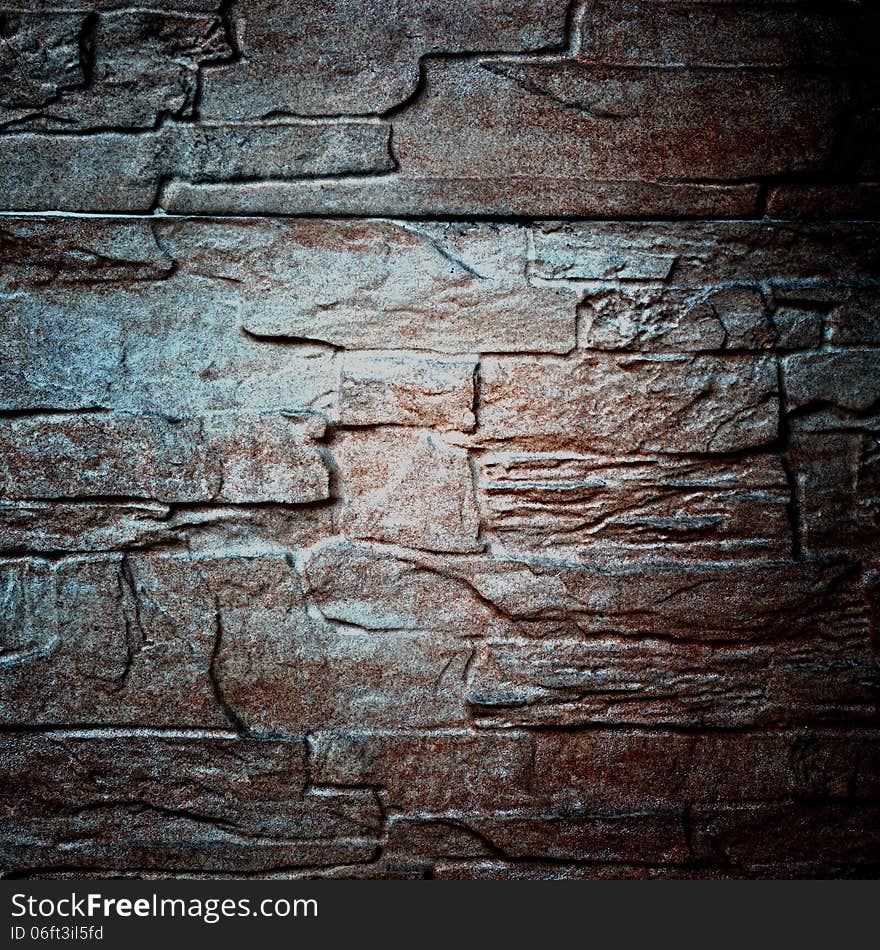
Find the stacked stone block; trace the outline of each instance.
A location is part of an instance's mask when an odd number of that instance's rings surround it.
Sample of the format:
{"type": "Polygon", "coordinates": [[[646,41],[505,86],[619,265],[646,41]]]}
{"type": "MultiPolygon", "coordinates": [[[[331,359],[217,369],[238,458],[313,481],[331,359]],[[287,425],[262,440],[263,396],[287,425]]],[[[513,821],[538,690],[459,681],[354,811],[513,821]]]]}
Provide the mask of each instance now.
{"type": "Polygon", "coordinates": [[[495,878],[874,876],[880,866],[880,452],[880,225],[877,218],[877,16],[869,3],[592,0],[586,4],[408,0],[398,6],[335,0],[314,4],[164,0],[146,9],[115,2],[60,0],[2,12],[0,58],[0,772],[0,869],[9,876],[172,875],[495,878]]]}

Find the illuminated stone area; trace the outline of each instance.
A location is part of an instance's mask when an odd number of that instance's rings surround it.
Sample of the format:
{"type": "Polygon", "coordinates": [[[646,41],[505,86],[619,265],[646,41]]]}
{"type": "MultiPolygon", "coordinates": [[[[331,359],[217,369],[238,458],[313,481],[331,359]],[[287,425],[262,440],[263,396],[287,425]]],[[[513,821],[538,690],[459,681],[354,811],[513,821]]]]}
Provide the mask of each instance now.
{"type": "Polygon", "coordinates": [[[438,0],[293,2],[164,0],[136,9],[122,0],[54,0],[0,10],[0,874],[12,876],[165,875],[422,878],[872,877],[880,866],[880,17],[872,2],[640,0],[438,0]]]}

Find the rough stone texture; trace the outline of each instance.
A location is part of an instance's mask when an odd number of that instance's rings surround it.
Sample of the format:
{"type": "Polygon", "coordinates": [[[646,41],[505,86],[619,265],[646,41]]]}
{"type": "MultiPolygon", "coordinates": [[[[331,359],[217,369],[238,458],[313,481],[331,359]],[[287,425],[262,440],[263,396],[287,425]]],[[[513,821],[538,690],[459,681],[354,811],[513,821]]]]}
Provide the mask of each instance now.
{"type": "Polygon", "coordinates": [[[0,497],[7,499],[50,499],[103,497],[139,497],[164,502],[269,502],[304,503],[329,498],[328,471],[313,442],[323,434],[324,424],[314,417],[294,418],[283,416],[213,416],[197,419],[169,420],[158,417],[90,412],[42,416],[36,415],[0,420],[0,444],[3,460],[0,464],[0,497]]]}
{"type": "Polygon", "coordinates": [[[634,355],[619,357],[593,353],[566,359],[532,357],[488,358],[483,361],[479,432],[488,441],[544,450],[567,449],[575,451],[698,453],[734,452],[769,445],[777,438],[777,375],[773,360],[735,357],[634,355]]]}
{"type": "Polygon", "coordinates": [[[880,863],[880,30],[876,3],[802,0],[492,0],[272,2],[268,0],[44,1],[0,9],[0,687],[0,875],[22,877],[272,876],[286,878],[665,879],[876,877],[880,863]]]}
{"type": "Polygon", "coordinates": [[[339,480],[346,488],[339,514],[339,529],[348,536],[403,544],[435,551],[467,552],[481,549],[478,543],[479,521],[474,494],[473,477],[465,450],[450,445],[434,432],[399,428],[384,430],[350,432],[339,435],[335,448],[339,480]]]}
{"type": "Polygon", "coordinates": [[[332,0],[312,8],[287,7],[262,0],[250,0],[236,5],[234,26],[241,43],[240,58],[207,72],[203,111],[206,118],[257,119],[276,112],[322,115],[383,112],[405,101],[416,91],[421,57],[436,53],[534,50],[563,45],[566,3],[562,0],[517,0],[513,3],[483,3],[472,0],[442,0],[438,3],[406,0],[395,7],[395,18],[377,16],[375,6],[367,0],[332,0]],[[358,31],[347,29],[354,21],[358,31]]]}
{"type": "Polygon", "coordinates": [[[773,206],[794,215],[822,214],[829,196],[849,213],[876,178],[878,18],[870,3],[723,3],[541,0],[515,3],[407,0],[385,11],[364,0],[340,0],[308,6],[239,0],[229,4],[177,2],[139,9],[123,4],[4,9],[0,81],[0,151],[6,208],[147,211],[158,201],[170,210],[225,212],[461,213],[744,215],[763,209],[763,181],[774,184],[773,206]],[[43,149],[52,161],[28,166],[34,148],[43,149]]]}
{"type": "Polygon", "coordinates": [[[785,473],[779,457],[755,455],[746,460],[717,461],[669,456],[616,458],[558,453],[488,453],[480,457],[478,483],[487,532],[504,550],[555,553],[559,557],[652,556],[661,559],[726,558],[786,555],[792,543],[788,511],[792,499],[785,473]]]}
{"type": "Polygon", "coordinates": [[[474,412],[476,359],[460,357],[452,359],[414,354],[369,351],[362,353],[346,353],[342,361],[339,395],[338,422],[346,426],[363,426],[385,424],[430,426],[441,430],[472,431],[476,422],[474,412]]]}
{"type": "Polygon", "coordinates": [[[78,867],[124,871],[130,867],[222,872],[230,863],[243,870],[302,865],[329,866],[370,860],[377,849],[382,822],[377,793],[367,790],[329,790],[315,787],[309,782],[305,741],[173,738],[120,736],[100,737],[6,735],[0,741],[3,776],[2,811],[6,828],[0,859],[5,872],[23,873],[51,865],[60,845],[78,867]]]}
{"type": "MultiPolygon", "coordinates": [[[[575,346],[574,291],[568,288],[536,286],[528,280],[528,230],[513,225],[426,225],[397,222],[322,222],[303,222],[286,227],[276,243],[266,248],[266,255],[274,263],[278,256],[290,282],[278,285],[278,300],[271,298],[243,315],[243,327],[252,334],[322,342],[346,349],[414,348],[455,353],[481,351],[532,351],[567,352],[575,346]]],[[[273,283],[278,277],[277,269],[267,276],[273,283]]]]}
{"type": "Polygon", "coordinates": [[[518,725],[529,724],[566,726],[610,722],[643,725],[728,727],[846,720],[876,722],[877,712],[871,705],[880,668],[865,629],[856,629],[851,640],[841,638],[831,644],[793,639],[787,643],[737,645],[675,644],[653,639],[598,638],[586,641],[552,640],[534,644],[491,644],[484,648],[474,668],[468,697],[480,724],[518,725]]]}

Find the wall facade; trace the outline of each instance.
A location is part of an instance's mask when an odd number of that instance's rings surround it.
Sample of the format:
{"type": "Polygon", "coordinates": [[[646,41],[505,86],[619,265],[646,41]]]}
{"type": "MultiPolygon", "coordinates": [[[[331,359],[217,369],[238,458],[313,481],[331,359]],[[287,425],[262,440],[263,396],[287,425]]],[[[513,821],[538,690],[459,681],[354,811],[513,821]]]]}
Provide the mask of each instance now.
{"type": "Polygon", "coordinates": [[[8,876],[166,875],[499,878],[876,876],[880,862],[880,19],[870,2],[675,0],[437,0],[288,2],[231,0],[44,0],[0,10],[0,814],[0,870],[8,876]]]}

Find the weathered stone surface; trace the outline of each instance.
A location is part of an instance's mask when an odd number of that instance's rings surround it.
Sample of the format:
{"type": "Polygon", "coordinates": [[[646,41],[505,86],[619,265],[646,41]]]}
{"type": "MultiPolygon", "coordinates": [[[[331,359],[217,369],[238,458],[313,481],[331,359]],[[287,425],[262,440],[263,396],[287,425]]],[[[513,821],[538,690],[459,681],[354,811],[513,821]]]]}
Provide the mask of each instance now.
{"type": "Polygon", "coordinates": [[[454,858],[500,855],[515,859],[526,858],[599,862],[603,861],[677,863],[687,859],[688,853],[682,816],[674,812],[663,813],[585,814],[542,816],[478,816],[448,819],[392,817],[389,823],[389,849],[393,852],[454,858]]]}
{"type": "Polygon", "coordinates": [[[585,634],[660,635],[680,640],[737,642],[771,640],[804,633],[824,637],[849,633],[864,634],[866,622],[862,590],[853,585],[853,570],[845,564],[766,562],[757,561],[745,564],[633,565],[620,570],[560,563],[545,559],[473,559],[459,571],[482,598],[487,599],[509,620],[532,622],[533,633],[558,634],[576,629],[585,634]]]}
{"type": "Polygon", "coordinates": [[[176,179],[161,187],[157,203],[169,213],[242,214],[327,214],[396,216],[436,214],[440,208],[444,214],[463,216],[473,214],[555,217],[566,215],[586,217],[650,215],[670,219],[691,217],[708,218],[754,215],[758,207],[759,188],[755,183],[709,184],[687,182],[599,181],[581,177],[455,178],[407,176],[407,170],[402,168],[393,175],[350,178],[305,179],[293,182],[246,182],[231,184],[194,184],[176,179]]]}
{"type": "Polygon", "coordinates": [[[526,735],[490,735],[460,731],[427,734],[319,732],[312,739],[313,776],[316,782],[336,786],[381,785],[388,807],[402,811],[437,812],[468,809],[482,813],[526,806],[534,799],[530,787],[532,779],[532,738],[526,735]]]}
{"type": "Polygon", "coordinates": [[[0,278],[4,292],[21,291],[30,287],[97,285],[159,281],[172,276],[174,262],[159,244],[154,223],[128,219],[114,221],[84,217],[76,218],[7,216],[0,220],[0,236],[4,257],[4,269],[0,278]]]}
{"type": "Polygon", "coordinates": [[[332,539],[310,551],[302,569],[311,599],[328,620],[376,631],[405,629],[465,636],[557,635],[576,632],[641,635],[659,634],[684,640],[732,641],[770,640],[812,630],[823,637],[865,625],[861,590],[851,590],[852,572],[845,564],[754,562],[743,564],[655,564],[614,569],[542,559],[475,556],[453,558],[386,546],[332,539]]]}
{"type": "Polygon", "coordinates": [[[161,524],[170,517],[170,507],[151,501],[96,505],[39,501],[17,502],[4,500],[0,505],[0,551],[18,553],[22,551],[45,552],[65,550],[80,551],[115,549],[147,542],[161,533],[161,524]]]}
{"type": "Polygon", "coordinates": [[[696,856],[723,861],[733,866],[781,862],[815,862],[817,855],[833,855],[833,860],[842,864],[872,864],[880,853],[880,817],[876,803],[822,802],[791,805],[741,804],[694,810],[694,848],[696,856]]]}
{"type": "Polygon", "coordinates": [[[267,630],[254,630],[251,604],[242,601],[235,612],[223,611],[224,639],[217,661],[217,673],[226,701],[246,727],[258,732],[309,732],[324,728],[413,729],[463,725],[467,718],[464,705],[464,671],[472,651],[447,639],[431,638],[410,631],[352,632],[317,623],[300,607],[296,616],[267,630]]]}
{"type": "Polygon", "coordinates": [[[3,598],[4,659],[0,684],[0,716],[5,724],[70,724],[228,727],[230,722],[215,698],[210,675],[211,659],[217,635],[214,606],[201,603],[199,572],[180,560],[165,560],[144,565],[116,557],[112,559],[72,559],[53,566],[43,561],[12,561],[4,563],[3,598]]]}
{"type": "Polygon", "coordinates": [[[124,10],[89,14],[50,16],[35,14],[14,14],[13,35],[5,44],[10,63],[4,67],[14,85],[5,98],[15,108],[4,110],[3,121],[6,126],[63,130],[112,128],[151,129],[162,116],[191,116],[199,65],[230,52],[219,18],[212,15],[171,14],[150,10],[124,10]]]}
{"type": "Polygon", "coordinates": [[[599,879],[866,877],[880,869],[880,533],[880,295],[880,81],[877,13],[866,0],[593,0],[275,3],[268,0],[160,0],[138,8],[125,0],[17,0],[0,11],[0,816],[0,877],[404,878],[599,879]]]}
{"type": "Polygon", "coordinates": [[[793,639],[772,644],[728,645],[679,644],[662,640],[603,637],[590,640],[545,640],[534,643],[498,643],[482,647],[472,672],[467,696],[480,722],[489,725],[626,723],[651,726],[722,727],[815,722],[876,722],[880,713],[880,662],[865,633],[831,641],[793,639]]]}
{"type": "Polygon", "coordinates": [[[21,11],[3,12],[3,43],[0,47],[0,128],[39,109],[57,98],[63,89],[83,85],[85,74],[79,48],[78,33],[82,25],[82,17],[74,14],[42,15],[35,16],[21,11]]]}
{"type": "Polygon", "coordinates": [[[304,577],[310,599],[329,621],[376,631],[400,629],[461,636],[470,636],[507,629],[507,623],[485,596],[454,572],[458,559],[452,562],[427,554],[387,546],[333,539],[310,550],[303,568],[304,577]]]}
{"type": "Polygon", "coordinates": [[[680,734],[657,731],[592,731],[536,733],[535,764],[531,791],[533,802],[540,807],[560,809],[615,809],[659,807],[744,799],[773,801],[794,798],[847,797],[870,801],[876,796],[880,777],[880,745],[875,735],[852,732],[776,732],[680,734]]]}
{"type": "Polygon", "coordinates": [[[0,807],[7,831],[0,853],[0,864],[6,872],[71,867],[123,870],[134,867],[184,871],[260,871],[282,866],[335,864],[369,859],[375,851],[382,819],[376,795],[368,791],[313,789],[309,787],[303,739],[286,742],[230,739],[150,738],[127,735],[100,737],[7,735],[0,739],[0,764],[4,777],[0,807]]]}
{"type": "Polygon", "coordinates": [[[463,552],[480,550],[478,513],[474,493],[473,477],[467,453],[429,430],[394,428],[343,433],[335,439],[334,449],[338,478],[345,489],[339,516],[340,531],[350,537],[367,538],[430,550],[463,552]]]}
{"type": "Polygon", "coordinates": [[[49,554],[63,551],[76,552],[153,548],[185,549],[192,552],[259,553],[283,553],[310,545],[332,534],[331,513],[328,507],[292,509],[277,505],[245,506],[191,505],[173,510],[167,505],[146,501],[114,502],[12,501],[0,503],[0,553],[24,553],[49,554]]]}
{"type": "MultiPolygon", "coordinates": [[[[165,221],[139,225],[98,222],[87,229],[60,221],[37,228],[26,219],[7,227],[13,251],[10,284],[22,293],[6,304],[25,328],[9,327],[13,357],[30,325],[60,322],[70,307],[69,295],[58,288],[33,289],[60,269],[66,282],[88,285],[77,291],[76,303],[93,337],[123,338],[107,358],[108,374],[115,359],[121,364],[107,382],[117,404],[155,407],[165,412],[180,405],[204,408],[296,408],[318,403],[336,385],[326,344],[411,350],[413,346],[468,353],[476,349],[569,351],[575,344],[576,294],[573,290],[531,287],[527,280],[527,231],[513,226],[410,225],[392,222],[280,221],[165,221]],[[154,392],[157,375],[175,382],[159,403],[154,392]],[[51,256],[45,261],[25,244],[47,240],[51,256]],[[278,333],[292,338],[288,345],[264,336],[278,333]],[[264,338],[242,335],[242,326],[264,338]],[[102,284],[114,281],[112,293],[102,284]]],[[[35,346],[32,358],[49,379],[36,378],[40,389],[62,388],[53,377],[55,341],[47,340],[48,354],[35,346]]],[[[14,393],[19,375],[8,383],[14,393]]]]}
{"type": "Polygon", "coordinates": [[[0,610],[3,639],[0,669],[0,719],[5,725],[63,725],[236,728],[299,735],[325,727],[429,728],[464,724],[463,669],[471,651],[448,641],[405,632],[355,637],[311,618],[287,555],[233,556],[227,548],[221,556],[137,554],[65,558],[54,563],[33,558],[3,561],[0,610]]]}
{"type": "Polygon", "coordinates": [[[443,52],[526,51],[560,46],[565,39],[566,7],[564,0],[484,4],[468,0],[449,0],[428,4],[418,0],[405,0],[397,6],[393,17],[377,15],[374,7],[363,0],[324,3],[319,7],[281,7],[266,0],[247,0],[237,6],[234,23],[241,50],[239,61],[206,71],[203,113],[207,118],[257,118],[279,112],[321,115],[382,112],[408,99],[416,90],[421,56],[443,52]]]}
{"type": "Polygon", "coordinates": [[[835,281],[858,279],[875,279],[880,261],[877,245],[878,226],[872,223],[803,224],[799,223],[718,221],[710,224],[701,222],[596,222],[540,225],[534,228],[535,252],[532,276],[539,279],[582,282],[614,280],[665,281],[672,287],[697,289],[718,284],[733,284],[810,285],[814,280],[835,281]]]}
{"type": "Polygon", "coordinates": [[[3,448],[0,466],[0,496],[6,499],[55,499],[108,496],[145,498],[160,502],[311,502],[329,497],[328,472],[314,444],[324,431],[323,423],[315,417],[259,416],[212,416],[196,419],[168,420],[153,416],[95,413],[77,413],[0,419],[0,444],[3,448]]]}
{"type": "Polygon", "coordinates": [[[822,315],[815,310],[806,308],[790,306],[780,306],[772,312],[771,319],[775,333],[775,348],[780,351],[799,350],[821,346],[823,341],[823,324],[822,315]]]}
{"type": "Polygon", "coordinates": [[[292,346],[251,339],[240,331],[240,311],[250,297],[253,272],[227,275],[215,259],[238,254],[252,239],[256,256],[261,232],[268,242],[280,230],[271,224],[205,224],[56,219],[15,219],[3,227],[5,292],[0,298],[0,397],[4,409],[116,407],[137,412],[196,415],[208,410],[289,410],[326,408],[334,401],[337,375],[329,349],[312,345],[292,346]]]}
{"type": "Polygon", "coordinates": [[[760,456],[742,460],[716,462],[663,456],[614,458],[556,453],[491,453],[480,456],[477,485],[487,533],[506,549],[585,557],[610,556],[669,558],[785,556],[791,548],[791,532],[788,517],[790,494],[785,473],[778,457],[760,456]]]}
{"type": "Polygon", "coordinates": [[[433,60],[426,63],[426,85],[424,93],[394,119],[396,157],[407,176],[425,178],[567,178],[575,168],[581,176],[602,180],[736,179],[824,168],[830,158],[834,120],[843,100],[843,89],[837,78],[768,70],[745,71],[692,69],[616,68],[555,59],[542,60],[433,60]]]}
{"type": "Polygon", "coordinates": [[[625,880],[643,881],[665,880],[708,881],[750,880],[827,880],[832,879],[863,880],[872,874],[862,861],[840,863],[819,858],[807,861],[762,863],[751,865],[715,864],[655,865],[640,863],[583,863],[559,861],[545,862],[538,861],[450,860],[442,861],[431,867],[431,878],[438,880],[503,880],[526,881],[539,880],[562,881],[625,880]]]}
{"type": "Polygon", "coordinates": [[[285,180],[315,177],[366,174],[389,172],[395,167],[389,148],[391,128],[388,124],[352,120],[343,122],[275,122],[262,125],[172,125],[161,139],[163,151],[160,157],[160,173],[165,177],[176,176],[197,182],[232,181],[264,178],[285,180]]]}
{"type": "MultiPolygon", "coordinates": [[[[560,1],[487,7],[464,0],[429,5],[411,0],[388,15],[353,11],[350,3],[324,4],[320,10],[283,10],[263,0],[249,0],[221,12],[210,4],[159,4],[148,10],[61,5],[48,11],[18,10],[7,15],[6,61],[0,64],[0,104],[8,130],[1,143],[7,208],[123,211],[151,209],[158,195],[169,209],[241,213],[249,211],[374,214],[560,214],[745,215],[758,211],[756,178],[856,167],[871,187],[872,95],[854,96],[836,67],[870,69],[876,59],[876,16],[862,7],[818,9],[807,6],[648,4],[611,0],[572,12],[560,1]],[[52,156],[52,168],[28,165],[35,146],[52,156]],[[834,138],[842,127],[844,145],[835,156],[834,138]],[[394,126],[394,157],[387,138],[394,126]]],[[[793,181],[772,190],[771,211],[792,215],[822,192],[838,196],[824,213],[854,212],[867,184],[845,180],[829,186],[793,181]]]]}
{"type": "Polygon", "coordinates": [[[800,541],[805,551],[812,555],[851,553],[862,554],[880,551],[878,524],[880,520],[880,429],[876,425],[863,431],[809,431],[807,426],[797,423],[793,425],[790,464],[797,485],[800,541]]]}
{"type": "Polygon", "coordinates": [[[784,800],[794,797],[844,797],[873,800],[880,785],[880,743],[876,735],[854,731],[717,733],[691,734],[637,730],[494,733],[458,732],[415,734],[318,733],[312,740],[313,774],[317,782],[335,786],[381,786],[389,807],[402,812],[470,811],[483,814],[527,808],[543,810],[632,810],[743,799],[784,800]]]}
{"type": "Polygon", "coordinates": [[[217,284],[183,277],[177,295],[170,288],[154,287],[148,292],[114,301],[125,309],[114,311],[115,320],[122,318],[126,337],[125,361],[111,379],[109,405],[132,411],[154,411],[196,415],[205,411],[242,410],[246,412],[299,411],[325,411],[334,403],[336,370],[333,356],[326,348],[312,345],[294,346],[250,338],[241,332],[237,324],[239,302],[234,295],[216,297],[217,284]],[[165,379],[168,388],[157,392],[155,379],[165,379]]]}
{"type": "Polygon", "coordinates": [[[404,353],[367,351],[346,353],[342,359],[338,414],[339,423],[346,426],[358,426],[384,424],[431,426],[443,430],[471,431],[474,426],[474,380],[477,364],[474,358],[447,358],[404,353]]]}
{"type": "Polygon", "coordinates": [[[586,349],[691,352],[739,349],[758,350],[768,348],[774,341],[773,328],[759,288],[733,286],[694,292],[675,288],[669,289],[661,283],[608,288],[599,284],[595,290],[586,289],[584,302],[579,312],[579,344],[586,349]]]}
{"type": "Polygon", "coordinates": [[[37,410],[45,408],[66,409],[84,409],[101,408],[110,402],[111,382],[118,373],[124,351],[123,328],[102,319],[102,313],[86,309],[77,314],[75,332],[70,332],[71,308],[45,306],[33,296],[20,292],[0,293],[0,312],[3,323],[0,333],[0,405],[4,409],[37,410]]]}
{"type": "Polygon", "coordinates": [[[846,56],[849,63],[860,56],[867,57],[872,46],[876,49],[864,12],[838,4],[817,5],[792,3],[772,4],[673,2],[640,2],[636,0],[600,0],[591,4],[581,22],[582,41],[580,55],[589,61],[625,65],[692,66],[779,66],[836,65],[846,56]]]}
{"type": "Polygon", "coordinates": [[[0,136],[0,183],[4,194],[3,209],[13,211],[91,211],[100,212],[147,211],[155,201],[161,144],[158,135],[148,133],[134,135],[106,132],[83,136],[66,134],[48,135],[27,132],[0,136]],[[35,153],[44,157],[39,164],[33,161],[35,153]]]}
{"type": "Polygon", "coordinates": [[[298,581],[284,557],[225,557],[194,561],[187,557],[135,556],[61,560],[55,567],[43,561],[5,561],[3,585],[4,652],[0,687],[0,717],[5,723],[230,727],[299,735],[326,727],[425,728],[464,724],[464,667],[472,651],[448,640],[406,632],[354,635],[315,621],[307,612],[298,581]]]}
{"type": "Polygon", "coordinates": [[[265,253],[283,253],[282,272],[295,290],[253,304],[243,315],[243,327],[253,334],[322,342],[349,349],[397,349],[426,348],[448,353],[470,353],[482,350],[568,352],[575,344],[575,295],[570,289],[536,288],[527,282],[527,231],[512,225],[409,224],[401,222],[301,221],[274,228],[282,242],[265,253]]]}
{"type": "Polygon", "coordinates": [[[616,861],[608,863],[579,863],[575,861],[511,861],[484,859],[466,860],[440,860],[431,869],[432,878],[438,880],[509,880],[520,881],[665,880],[719,879],[718,869],[691,868],[680,865],[655,866],[641,863],[627,864],[616,861]]]}
{"type": "Polygon", "coordinates": [[[829,313],[826,320],[826,331],[829,342],[835,346],[880,346],[880,288],[869,289],[865,288],[844,293],[843,298],[829,313]]]}
{"type": "Polygon", "coordinates": [[[584,349],[656,352],[757,351],[770,349],[788,351],[820,346],[822,342],[823,313],[795,305],[773,307],[759,287],[736,284],[712,286],[699,289],[681,288],[660,283],[627,282],[611,287],[606,283],[585,286],[585,299],[579,310],[579,343],[584,349]]]}
{"type": "Polygon", "coordinates": [[[782,360],[786,397],[789,408],[800,410],[830,406],[847,412],[860,413],[875,411],[880,401],[880,350],[866,349],[846,349],[792,355],[782,360]]]}
{"type": "Polygon", "coordinates": [[[781,186],[771,189],[767,201],[768,213],[775,218],[819,219],[828,218],[838,218],[872,219],[880,216],[880,185],[875,182],[860,182],[852,184],[812,185],[795,185],[781,186]]]}
{"type": "Polygon", "coordinates": [[[544,451],[713,453],[763,447],[777,438],[778,409],[776,364],[766,358],[697,356],[618,356],[595,354],[566,359],[546,357],[493,357],[482,360],[478,436],[490,443],[506,443],[544,451]]]}
{"type": "Polygon", "coordinates": [[[213,126],[168,122],[157,129],[136,134],[106,130],[87,135],[63,133],[49,134],[28,131],[0,136],[4,209],[19,211],[60,210],[118,212],[150,212],[166,178],[176,176],[197,182],[226,182],[260,178],[288,180],[320,176],[371,174],[390,170],[395,166],[389,151],[389,125],[354,121],[326,123],[276,123],[257,126],[213,126]],[[49,157],[38,166],[32,161],[35,151],[49,157]]]}

